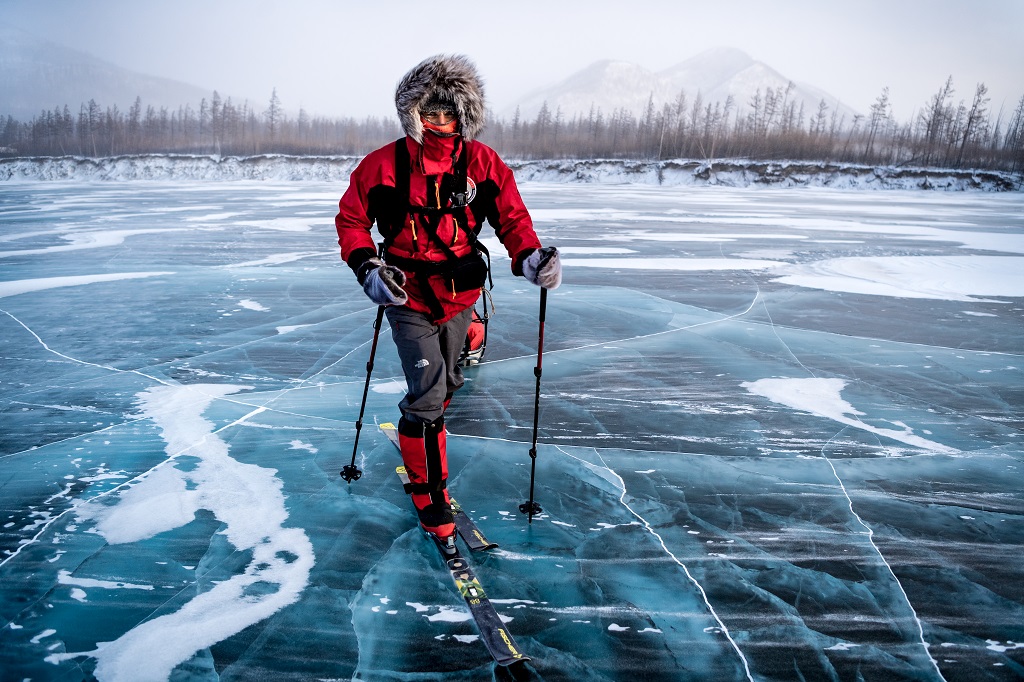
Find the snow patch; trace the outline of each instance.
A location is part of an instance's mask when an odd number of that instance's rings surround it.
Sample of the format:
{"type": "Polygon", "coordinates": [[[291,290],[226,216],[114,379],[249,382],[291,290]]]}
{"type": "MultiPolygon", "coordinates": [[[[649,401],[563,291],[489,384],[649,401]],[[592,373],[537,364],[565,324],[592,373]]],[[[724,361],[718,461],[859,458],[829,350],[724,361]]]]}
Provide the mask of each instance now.
{"type": "Polygon", "coordinates": [[[241,299],[238,303],[241,307],[250,310],[261,312],[269,312],[270,309],[257,302],[247,299],[241,299]]]}
{"type": "Polygon", "coordinates": [[[302,325],[280,326],[276,328],[277,334],[286,334],[296,330],[311,326],[314,326],[310,324],[304,324],[302,325]]]}
{"type": "Polygon", "coordinates": [[[562,259],[566,267],[583,267],[625,270],[652,270],[697,271],[754,270],[772,268],[787,264],[779,261],[727,258],[699,258],[645,257],[643,258],[608,258],[592,259],[578,258],[562,259]]]}
{"type": "Polygon", "coordinates": [[[38,291],[65,287],[80,286],[94,283],[172,275],[176,273],[170,272],[136,272],[134,273],[118,273],[94,275],[53,277],[0,282],[0,298],[38,291]]]}
{"type": "Polygon", "coordinates": [[[744,382],[740,385],[751,393],[794,409],[830,419],[843,424],[917,447],[947,454],[956,453],[956,449],[913,435],[912,429],[906,427],[901,431],[876,427],[855,418],[865,415],[840,396],[847,383],[844,379],[834,378],[767,378],[752,382],[744,382]]]}
{"type": "Polygon", "coordinates": [[[254,221],[247,221],[237,224],[245,226],[254,227],[261,229],[289,232],[309,232],[324,221],[306,218],[274,218],[274,219],[254,221]]]}
{"type": "Polygon", "coordinates": [[[1011,640],[1003,644],[995,640],[986,640],[987,647],[986,648],[995,652],[1004,653],[1007,651],[1017,649],[1024,648],[1024,643],[1018,643],[1011,640]]]}
{"type": "Polygon", "coordinates": [[[976,296],[1024,297],[1024,258],[1008,256],[979,256],[929,256],[851,257],[824,260],[811,263],[788,265],[776,282],[829,291],[882,296],[960,301],[987,301],[976,296]]]}
{"type": "Polygon", "coordinates": [[[372,385],[371,390],[376,393],[385,394],[404,394],[408,392],[407,383],[403,380],[393,380],[372,385]]]}
{"type": "Polygon", "coordinates": [[[116,581],[109,581],[93,579],[72,577],[70,571],[62,570],[58,574],[58,583],[66,585],[71,585],[81,587],[85,587],[107,589],[124,589],[145,590],[149,591],[155,588],[151,585],[142,585],[116,581]]]}
{"type": "Polygon", "coordinates": [[[298,252],[274,254],[261,259],[230,264],[223,266],[225,268],[234,268],[257,267],[272,265],[280,265],[308,258],[330,256],[338,257],[338,253],[335,249],[331,251],[309,252],[298,252]]]}
{"type": "MultiPolygon", "coordinates": [[[[299,440],[292,440],[289,445],[291,450],[304,450],[314,454],[318,453],[318,449],[311,444],[305,443],[299,440]]],[[[381,603],[387,603],[385,600],[381,603]]]]}
{"type": "Polygon", "coordinates": [[[452,622],[450,623],[464,622],[472,618],[472,614],[467,610],[457,609],[447,606],[441,606],[436,614],[425,616],[430,622],[452,622]]]}
{"type": "Polygon", "coordinates": [[[848,651],[861,645],[855,643],[841,642],[829,647],[827,647],[823,650],[830,651],[848,651]]]}
{"type": "Polygon", "coordinates": [[[53,664],[83,656],[96,658],[95,677],[105,680],[166,680],[176,666],[192,657],[195,653],[229,637],[296,602],[307,584],[314,557],[311,543],[302,529],[283,527],[288,517],[280,482],[274,470],[239,462],[230,456],[228,444],[217,434],[263,411],[261,407],[220,429],[201,416],[212,403],[247,386],[201,384],[184,386],[163,385],[138,393],[142,413],[159,427],[169,458],[121,491],[114,506],[101,501],[79,501],[74,508],[80,519],[95,521],[96,531],[112,544],[137,542],[189,523],[200,509],[208,509],[224,526],[219,532],[240,552],[251,552],[251,561],[244,571],[216,584],[171,613],[142,622],[112,642],[101,643],[94,651],[50,654],[45,660],[53,664]],[[174,466],[175,460],[184,454],[199,462],[185,471],[174,466]]]}

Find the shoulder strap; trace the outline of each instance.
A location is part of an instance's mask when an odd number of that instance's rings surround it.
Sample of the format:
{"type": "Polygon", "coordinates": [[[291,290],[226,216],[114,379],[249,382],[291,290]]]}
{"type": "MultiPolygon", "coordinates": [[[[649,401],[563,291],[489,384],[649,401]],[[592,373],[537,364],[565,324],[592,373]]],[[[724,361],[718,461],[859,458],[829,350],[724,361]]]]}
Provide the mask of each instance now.
{"type": "Polygon", "coordinates": [[[397,140],[395,144],[395,188],[399,197],[401,197],[400,202],[407,204],[410,190],[411,160],[405,137],[397,140]]]}
{"type": "Polygon", "coordinates": [[[404,136],[395,142],[394,176],[395,182],[395,201],[392,207],[394,217],[393,223],[396,227],[389,236],[385,237],[382,248],[382,253],[386,253],[399,233],[409,211],[410,178],[411,172],[411,159],[404,136]]]}

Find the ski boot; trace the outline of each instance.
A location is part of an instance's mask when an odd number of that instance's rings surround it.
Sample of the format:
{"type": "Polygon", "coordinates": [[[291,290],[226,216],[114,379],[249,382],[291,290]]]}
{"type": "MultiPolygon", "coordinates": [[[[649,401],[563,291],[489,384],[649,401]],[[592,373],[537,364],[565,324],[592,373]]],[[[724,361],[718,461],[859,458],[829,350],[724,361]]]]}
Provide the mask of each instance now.
{"type": "MultiPolygon", "coordinates": [[[[455,540],[456,530],[452,508],[446,499],[443,503],[431,503],[422,508],[417,504],[416,509],[422,529],[433,538],[447,555],[453,555],[455,551],[455,540]]],[[[417,502],[418,495],[413,495],[413,502],[417,502]]]]}

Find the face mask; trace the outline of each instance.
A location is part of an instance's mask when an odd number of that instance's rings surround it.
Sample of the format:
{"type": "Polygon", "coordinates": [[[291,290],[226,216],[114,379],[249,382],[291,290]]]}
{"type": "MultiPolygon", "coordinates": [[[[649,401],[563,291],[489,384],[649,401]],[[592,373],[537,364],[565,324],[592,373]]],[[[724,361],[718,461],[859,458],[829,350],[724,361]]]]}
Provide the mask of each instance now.
{"type": "Polygon", "coordinates": [[[457,119],[452,119],[443,125],[433,124],[425,118],[421,117],[423,128],[441,136],[448,136],[456,134],[457,124],[457,119]]]}

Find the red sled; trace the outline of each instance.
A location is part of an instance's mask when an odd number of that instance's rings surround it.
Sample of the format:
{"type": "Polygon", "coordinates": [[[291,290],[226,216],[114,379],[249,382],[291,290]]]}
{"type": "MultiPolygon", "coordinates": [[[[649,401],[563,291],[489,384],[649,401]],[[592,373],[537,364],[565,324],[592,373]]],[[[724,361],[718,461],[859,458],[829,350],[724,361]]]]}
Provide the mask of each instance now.
{"type": "MultiPolygon", "coordinates": [[[[474,306],[472,320],[468,330],[466,339],[458,364],[463,367],[470,367],[479,364],[482,360],[486,349],[487,337],[487,326],[490,315],[488,311],[487,294],[486,289],[483,303],[484,317],[480,316],[474,306]]],[[[489,311],[493,312],[493,303],[489,311]]]]}

